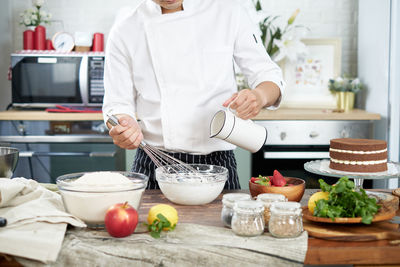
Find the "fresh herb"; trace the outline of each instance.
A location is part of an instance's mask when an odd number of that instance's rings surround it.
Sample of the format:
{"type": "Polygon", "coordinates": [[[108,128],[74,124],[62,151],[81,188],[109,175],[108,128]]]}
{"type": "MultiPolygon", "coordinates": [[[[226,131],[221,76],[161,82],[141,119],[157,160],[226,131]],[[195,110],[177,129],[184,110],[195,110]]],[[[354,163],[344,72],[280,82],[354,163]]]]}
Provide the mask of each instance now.
{"type": "Polygon", "coordinates": [[[170,221],[163,215],[160,213],[156,215],[158,219],[155,219],[152,224],[144,224],[147,226],[151,236],[156,239],[160,238],[160,234],[163,229],[174,230],[176,226],[176,224],[175,223],[172,227],[170,221]]]}
{"type": "Polygon", "coordinates": [[[269,177],[265,176],[258,175],[260,176],[256,179],[258,180],[255,180],[255,183],[266,186],[271,186],[271,182],[269,177]]]}
{"type": "Polygon", "coordinates": [[[377,203],[375,198],[369,198],[364,189],[360,189],[360,192],[355,191],[354,183],[345,176],[340,178],[335,185],[328,185],[323,179],[319,179],[321,190],[325,192],[329,192],[329,199],[327,200],[323,199],[317,200],[313,215],[319,217],[330,217],[333,222],[335,218],[340,217],[349,218],[362,217],[362,223],[366,224],[370,224],[374,216],[378,211],[380,207],[377,203]]]}

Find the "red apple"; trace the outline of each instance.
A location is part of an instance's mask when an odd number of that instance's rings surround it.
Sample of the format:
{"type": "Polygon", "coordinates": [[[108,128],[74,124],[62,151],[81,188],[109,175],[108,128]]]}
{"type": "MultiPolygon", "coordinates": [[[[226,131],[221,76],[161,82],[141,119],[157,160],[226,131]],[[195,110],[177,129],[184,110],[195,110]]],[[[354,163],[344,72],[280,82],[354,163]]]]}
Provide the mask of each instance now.
{"type": "Polygon", "coordinates": [[[136,210],[126,202],[124,203],[119,203],[112,206],[107,210],[105,217],[105,226],[107,231],[111,236],[116,237],[125,237],[131,235],[134,231],[137,225],[138,221],[138,214],[136,210]]]}

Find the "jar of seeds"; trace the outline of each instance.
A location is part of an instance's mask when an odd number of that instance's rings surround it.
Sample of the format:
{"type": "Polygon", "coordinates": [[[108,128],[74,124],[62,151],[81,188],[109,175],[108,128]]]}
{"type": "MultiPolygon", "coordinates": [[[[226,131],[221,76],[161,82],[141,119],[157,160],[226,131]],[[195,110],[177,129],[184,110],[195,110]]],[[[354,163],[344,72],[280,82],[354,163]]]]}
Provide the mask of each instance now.
{"type": "Polygon", "coordinates": [[[268,228],[270,233],[275,237],[280,238],[293,238],[299,236],[303,231],[302,215],[302,211],[300,203],[296,202],[273,202],[270,207],[270,216],[268,228]]]}
{"type": "Polygon", "coordinates": [[[223,207],[221,211],[221,219],[225,226],[230,227],[231,227],[231,222],[233,214],[233,207],[236,201],[243,200],[250,200],[251,198],[252,197],[248,194],[242,193],[228,193],[223,195],[222,199],[223,207]]]}
{"type": "Polygon", "coordinates": [[[264,210],[264,206],[261,202],[250,200],[242,200],[236,202],[233,208],[233,215],[231,225],[231,227],[235,234],[242,236],[256,236],[261,235],[264,231],[264,220],[263,216],[264,210]]]}
{"type": "Polygon", "coordinates": [[[270,217],[270,205],[275,202],[286,202],[287,200],[286,196],[282,195],[284,194],[268,193],[262,193],[264,194],[259,194],[257,197],[257,201],[259,201],[263,203],[264,207],[264,212],[265,228],[269,229],[268,228],[268,225],[270,217]]]}

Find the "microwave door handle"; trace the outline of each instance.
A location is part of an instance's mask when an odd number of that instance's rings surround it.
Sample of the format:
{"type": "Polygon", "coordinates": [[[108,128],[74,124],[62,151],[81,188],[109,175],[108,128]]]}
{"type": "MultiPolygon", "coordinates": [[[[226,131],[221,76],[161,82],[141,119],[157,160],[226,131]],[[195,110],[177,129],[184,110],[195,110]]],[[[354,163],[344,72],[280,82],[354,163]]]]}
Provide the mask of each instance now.
{"type": "Polygon", "coordinates": [[[82,102],[86,107],[88,104],[88,56],[82,56],[82,59],[80,64],[79,75],[79,84],[80,92],[82,100],[82,102]]]}

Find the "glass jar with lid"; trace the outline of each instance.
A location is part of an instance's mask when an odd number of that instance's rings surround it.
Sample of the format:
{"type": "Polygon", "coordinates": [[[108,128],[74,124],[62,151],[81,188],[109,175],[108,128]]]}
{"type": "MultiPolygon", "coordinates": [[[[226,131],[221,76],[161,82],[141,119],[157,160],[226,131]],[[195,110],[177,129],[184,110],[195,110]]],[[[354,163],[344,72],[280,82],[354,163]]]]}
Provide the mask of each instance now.
{"type": "Polygon", "coordinates": [[[257,197],[257,201],[259,201],[263,203],[264,207],[264,214],[265,228],[268,229],[268,225],[270,217],[270,207],[272,203],[277,202],[286,202],[287,200],[286,196],[282,194],[270,193],[262,193],[264,194],[259,194],[257,197]]]}
{"type": "Polygon", "coordinates": [[[264,210],[264,206],[261,202],[250,200],[242,200],[236,202],[233,208],[233,215],[231,225],[231,227],[235,234],[242,236],[256,236],[261,235],[264,231],[264,220],[263,216],[264,210]]]}
{"type": "Polygon", "coordinates": [[[248,194],[242,193],[226,193],[228,194],[224,194],[222,198],[222,202],[223,206],[221,212],[221,219],[225,226],[230,227],[231,227],[231,222],[233,214],[233,207],[236,201],[243,200],[250,200],[251,198],[252,197],[248,194]]]}
{"type": "Polygon", "coordinates": [[[303,231],[302,215],[302,211],[300,203],[296,202],[292,202],[275,202],[271,204],[270,209],[270,217],[268,227],[269,231],[274,237],[283,238],[293,238],[299,236],[303,231]]]}

